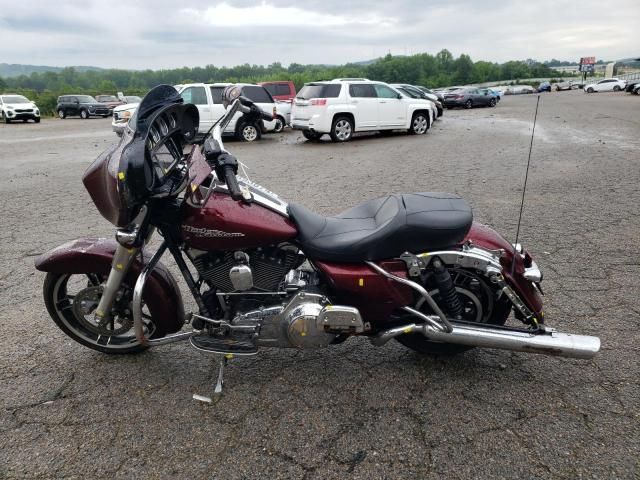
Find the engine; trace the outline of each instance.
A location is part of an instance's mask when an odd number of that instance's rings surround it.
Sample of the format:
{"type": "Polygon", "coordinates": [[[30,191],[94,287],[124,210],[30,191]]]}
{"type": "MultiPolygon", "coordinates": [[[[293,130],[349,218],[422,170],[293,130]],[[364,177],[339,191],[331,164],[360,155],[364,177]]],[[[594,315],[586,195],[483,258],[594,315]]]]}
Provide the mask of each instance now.
{"type": "Polygon", "coordinates": [[[234,326],[254,326],[259,334],[251,340],[260,346],[270,347],[317,348],[324,347],[335,341],[339,335],[364,332],[365,326],[358,310],[352,307],[333,305],[319,287],[319,277],[310,265],[303,263],[305,259],[294,246],[286,245],[279,247],[259,248],[252,250],[216,253],[192,250],[188,252],[199,274],[212,289],[202,296],[213,312],[219,309],[218,295],[224,299],[225,317],[234,326]]]}

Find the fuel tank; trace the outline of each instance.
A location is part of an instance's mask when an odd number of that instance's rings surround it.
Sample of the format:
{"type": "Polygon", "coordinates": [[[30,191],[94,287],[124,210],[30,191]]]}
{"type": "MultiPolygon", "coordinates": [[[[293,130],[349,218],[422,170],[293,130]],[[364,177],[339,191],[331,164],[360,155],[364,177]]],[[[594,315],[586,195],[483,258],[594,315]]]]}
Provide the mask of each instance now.
{"type": "Polygon", "coordinates": [[[247,204],[241,201],[233,200],[227,192],[213,192],[202,207],[188,201],[184,207],[184,216],[181,228],[184,241],[190,247],[207,251],[253,248],[270,245],[292,240],[297,234],[296,226],[284,215],[264,206],[257,202],[247,204]]]}

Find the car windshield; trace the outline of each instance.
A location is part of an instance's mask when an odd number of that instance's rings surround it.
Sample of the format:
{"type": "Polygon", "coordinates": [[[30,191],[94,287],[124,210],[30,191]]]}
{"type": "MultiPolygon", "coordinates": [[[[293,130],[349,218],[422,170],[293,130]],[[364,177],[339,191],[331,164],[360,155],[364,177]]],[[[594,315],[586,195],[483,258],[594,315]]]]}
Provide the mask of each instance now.
{"type": "Polygon", "coordinates": [[[128,104],[129,103],[138,103],[141,101],[141,97],[137,96],[126,96],[125,98],[128,104]]]}
{"type": "Polygon", "coordinates": [[[114,96],[108,95],[101,95],[103,96],[98,96],[98,99],[102,102],[115,102],[119,100],[114,96]]]}
{"type": "Polygon", "coordinates": [[[3,96],[1,97],[3,102],[9,104],[17,104],[30,103],[30,102],[26,97],[19,95],[13,95],[9,96],[3,96]]]}
{"type": "Polygon", "coordinates": [[[86,95],[81,95],[74,97],[81,103],[96,103],[96,101],[92,96],[86,95]]]}
{"type": "Polygon", "coordinates": [[[341,88],[341,84],[334,83],[336,84],[308,84],[304,86],[297,95],[297,98],[304,100],[307,100],[315,98],[334,98],[339,96],[341,88]]]}

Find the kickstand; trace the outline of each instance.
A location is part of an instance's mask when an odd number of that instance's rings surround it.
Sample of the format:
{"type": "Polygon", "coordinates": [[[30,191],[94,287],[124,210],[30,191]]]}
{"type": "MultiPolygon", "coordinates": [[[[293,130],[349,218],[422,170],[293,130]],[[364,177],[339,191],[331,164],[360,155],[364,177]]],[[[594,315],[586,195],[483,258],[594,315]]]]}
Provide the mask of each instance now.
{"type": "MultiPolygon", "coordinates": [[[[229,359],[233,358],[233,354],[225,354],[220,358],[218,378],[214,390],[214,394],[218,395],[222,393],[222,389],[224,382],[224,368],[227,364],[229,359]]],[[[208,403],[213,403],[212,398],[196,394],[194,394],[192,399],[208,403]]]]}

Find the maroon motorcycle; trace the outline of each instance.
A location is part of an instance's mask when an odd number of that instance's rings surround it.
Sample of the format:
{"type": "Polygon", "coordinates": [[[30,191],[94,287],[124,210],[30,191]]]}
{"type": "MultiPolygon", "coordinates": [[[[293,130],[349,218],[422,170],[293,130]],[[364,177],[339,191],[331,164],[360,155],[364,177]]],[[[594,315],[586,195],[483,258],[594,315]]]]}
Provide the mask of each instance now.
{"type": "Polygon", "coordinates": [[[353,336],[366,336],[378,347],[393,339],[420,353],[454,354],[476,346],[588,359],[598,352],[601,342],[595,337],[560,333],[545,326],[540,283],[543,275],[529,253],[518,244],[511,244],[489,227],[473,222],[471,207],[458,196],[445,193],[413,193],[388,195],[365,202],[336,216],[324,217],[294,203],[288,204],[272,192],[237,175],[238,160],[223,147],[222,133],[234,117],[239,125],[273,119],[230,86],[223,94],[228,111],[202,139],[196,141],[199,117],[195,105],[185,105],[173,86],[158,86],[145,97],[118,144],[101,154],[84,174],[83,181],[100,213],[117,227],[115,239],[82,239],[69,242],[37,258],[36,268],[47,273],[44,285],[44,301],[54,322],[70,337],[88,347],[106,353],[135,353],[149,347],[187,339],[197,349],[218,354],[253,355],[262,347],[319,348],[341,343],[353,336]],[[159,260],[168,249],[197,304],[197,311],[185,314],[181,293],[170,271],[159,260]],[[152,255],[147,254],[149,240],[156,231],[163,241],[152,255]],[[514,327],[504,326],[511,312],[521,325],[514,327]]]}

